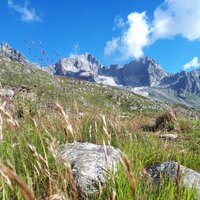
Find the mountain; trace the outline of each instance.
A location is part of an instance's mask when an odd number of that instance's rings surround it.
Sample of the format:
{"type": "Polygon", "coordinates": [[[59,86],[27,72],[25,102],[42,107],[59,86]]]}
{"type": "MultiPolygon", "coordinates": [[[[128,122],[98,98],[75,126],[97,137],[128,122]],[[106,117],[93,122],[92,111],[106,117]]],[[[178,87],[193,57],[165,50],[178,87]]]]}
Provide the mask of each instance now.
{"type": "Polygon", "coordinates": [[[125,64],[123,68],[121,70],[120,76],[121,84],[124,86],[139,87],[150,86],[154,86],[159,85],[162,79],[169,76],[170,74],[164,71],[158,63],[157,63],[152,59],[148,57],[147,57],[136,60],[135,60],[129,63],[130,64],[125,64]]]}
{"type": "Polygon", "coordinates": [[[24,65],[26,65],[30,67],[38,67],[39,69],[39,65],[35,63],[30,62],[23,54],[16,49],[11,47],[8,43],[4,42],[0,45],[0,55],[5,58],[9,60],[16,61],[24,65]]]}
{"type": "Polygon", "coordinates": [[[97,60],[95,57],[90,54],[86,53],[87,54],[77,56],[77,55],[72,56],[69,58],[64,58],[57,62],[54,67],[54,75],[67,76],[67,77],[80,78],[80,79],[89,81],[98,82],[97,77],[98,71],[102,66],[97,60]]]}
{"type": "Polygon", "coordinates": [[[160,84],[156,86],[150,87],[141,87],[135,88],[131,91],[134,91],[140,94],[145,94],[145,95],[155,99],[161,100],[166,102],[179,103],[183,104],[187,106],[200,107],[200,69],[197,69],[190,72],[181,71],[181,72],[164,77],[160,82],[160,84]]]}
{"type": "Polygon", "coordinates": [[[93,55],[87,53],[82,55],[77,55],[67,58],[62,59],[54,65],[52,71],[52,66],[48,69],[55,75],[65,76],[69,77],[78,78],[85,80],[106,84],[114,86],[120,86],[118,85],[125,86],[135,87],[146,86],[152,86],[159,85],[161,80],[165,77],[169,76],[169,73],[165,72],[160,66],[160,65],[153,60],[148,57],[142,58],[143,59],[133,61],[121,67],[118,65],[103,66],[93,55]]]}
{"type": "Polygon", "coordinates": [[[162,80],[160,85],[165,85],[172,89],[177,91],[179,93],[185,92],[189,92],[194,94],[200,96],[200,69],[199,69],[188,72],[183,71],[179,73],[177,73],[168,77],[166,77],[162,80]]]}
{"type": "Polygon", "coordinates": [[[134,60],[129,63],[122,66],[118,65],[114,65],[106,66],[102,65],[93,55],[87,53],[82,55],[76,55],[69,58],[65,58],[61,60],[54,65],[48,68],[55,75],[66,76],[103,84],[120,87],[120,88],[133,91],[138,94],[159,100],[167,102],[176,103],[180,103],[189,106],[200,106],[200,70],[194,70],[191,72],[186,72],[184,71],[174,74],[166,72],[156,61],[148,57],[141,58],[138,60],[134,60]]]}
{"type": "MultiPolygon", "coordinates": [[[[55,102],[61,103],[69,108],[69,110],[73,109],[77,112],[75,104],[77,105],[81,112],[87,113],[87,112],[96,114],[104,111],[108,112],[119,111],[123,113],[123,115],[139,113],[142,109],[143,113],[152,113],[163,110],[165,107],[165,103],[161,104],[153,100],[141,96],[129,91],[120,89],[116,87],[114,88],[104,85],[75,79],[71,78],[52,75],[38,68],[33,68],[18,61],[12,60],[0,54],[0,97],[2,101],[8,96],[10,102],[14,95],[13,101],[18,102],[20,106],[24,101],[27,106],[27,110],[32,110],[36,105],[45,109],[55,109],[55,102]]],[[[12,112],[16,113],[18,108],[12,112]]]]}
{"type": "Polygon", "coordinates": [[[117,80],[114,80],[115,73],[115,71],[117,76],[117,69],[118,69],[115,65],[108,67],[102,65],[92,54],[86,53],[87,54],[79,55],[74,55],[68,58],[64,58],[60,60],[54,65],[49,66],[44,70],[54,75],[64,76],[68,77],[77,78],[88,81],[93,82],[100,83],[113,86],[117,86],[117,80]]]}
{"type": "MultiPolygon", "coordinates": [[[[128,90],[150,98],[167,102],[187,105],[185,106],[200,107],[200,68],[189,72],[182,71],[178,73],[172,74],[167,72],[154,60],[148,57],[140,58],[122,66],[116,64],[108,66],[103,65],[91,54],[87,53],[82,55],[74,55],[68,58],[63,58],[53,65],[52,65],[42,69],[53,75],[75,78],[101,84],[118,87],[124,90],[128,90]]],[[[22,54],[17,50],[11,47],[6,43],[2,43],[0,46],[0,56],[4,57],[4,59],[17,62],[32,68],[39,68],[39,65],[32,63],[22,54]]]]}

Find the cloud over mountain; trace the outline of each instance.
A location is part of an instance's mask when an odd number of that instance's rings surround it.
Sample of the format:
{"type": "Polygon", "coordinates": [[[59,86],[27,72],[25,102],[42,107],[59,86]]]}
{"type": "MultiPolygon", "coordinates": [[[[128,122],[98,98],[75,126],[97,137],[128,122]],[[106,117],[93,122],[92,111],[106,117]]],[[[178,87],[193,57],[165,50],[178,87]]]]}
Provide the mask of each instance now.
{"type": "Polygon", "coordinates": [[[186,70],[193,68],[197,68],[200,67],[200,62],[198,58],[199,57],[194,57],[194,58],[183,66],[183,69],[186,70]]]}
{"type": "Polygon", "coordinates": [[[121,35],[107,42],[104,52],[105,52],[105,55],[109,55],[117,51],[121,53],[122,59],[127,59],[133,57],[137,59],[143,56],[143,50],[146,46],[151,45],[160,39],[166,39],[173,38],[176,36],[180,36],[187,39],[189,41],[200,40],[200,0],[185,0],[183,4],[183,0],[165,0],[162,4],[157,7],[154,12],[154,16],[152,21],[149,21],[145,11],[141,13],[135,12],[130,13],[127,18],[126,24],[127,28],[124,29],[124,27],[121,35]],[[118,38],[117,46],[116,43],[116,38],[118,38]],[[110,48],[113,51],[109,51],[110,48]]]}

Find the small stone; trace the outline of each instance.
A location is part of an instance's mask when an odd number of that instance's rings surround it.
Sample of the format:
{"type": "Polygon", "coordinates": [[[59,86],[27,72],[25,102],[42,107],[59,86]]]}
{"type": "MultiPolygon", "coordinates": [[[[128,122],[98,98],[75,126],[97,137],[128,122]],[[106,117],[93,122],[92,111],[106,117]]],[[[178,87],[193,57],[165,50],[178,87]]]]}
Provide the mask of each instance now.
{"type": "Polygon", "coordinates": [[[14,95],[14,91],[10,89],[2,89],[4,88],[0,89],[0,96],[9,97],[13,97],[14,95]]]}
{"type": "Polygon", "coordinates": [[[163,139],[174,140],[176,140],[178,138],[178,134],[165,134],[158,136],[163,139]]]}

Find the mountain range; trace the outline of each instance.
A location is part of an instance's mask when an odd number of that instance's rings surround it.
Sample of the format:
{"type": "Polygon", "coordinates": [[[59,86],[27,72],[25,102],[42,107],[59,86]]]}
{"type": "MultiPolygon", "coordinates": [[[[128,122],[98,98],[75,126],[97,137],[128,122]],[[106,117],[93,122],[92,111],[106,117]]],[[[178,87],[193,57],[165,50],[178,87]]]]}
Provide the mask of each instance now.
{"type": "MultiPolygon", "coordinates": [[[[137,60],[134,60],[122,66],[117,64],[108,66],[102,65],[92,54],[87,53],[82,55],[74,55],[68,58],[63,58],[53,65],[47,66],[42,69],[53,75],[76,78],[88,81],[118,87],[125,90],[129,90],[144,96],[166,102],[181,104],[191,107],[200,107],[200,68],[189,72],[182,71],[174,74],[167,72],[154,60],[148,57],[144,57],[137,60]]],[[[38,67],[39,65],[32,63],[21,53],[17,50],[11,47],[6,43],[2,43],[0,46],[0,54],[8,59],[19,62],[30,67],[38,67]]]]}

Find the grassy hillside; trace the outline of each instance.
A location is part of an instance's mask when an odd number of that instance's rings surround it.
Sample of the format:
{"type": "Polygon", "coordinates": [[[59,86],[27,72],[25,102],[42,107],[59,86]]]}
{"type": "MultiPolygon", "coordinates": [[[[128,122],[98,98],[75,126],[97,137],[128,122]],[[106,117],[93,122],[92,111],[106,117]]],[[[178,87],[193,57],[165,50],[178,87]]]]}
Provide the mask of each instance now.
{"type": "MultiPolygon", "coordinates": [[[[0,145],[0,199],[22,199],[25,194],[31,199],[30,192],[35,199],[75,199],[76,196],[71,179],[70,169],[57,159],[57,147],[61,144],[68,142],[78,141],[83,142],[90,142],[98,144],[109,144],[118,148],[127,155],[134,181],[134,186],[135,192],[134,199],[175,199],[175,194],[180,199],[195,199],[194,191],[186,190],[182,188],[177,192],[176,186],[171,181],[170,183],[164,182],[159,186],[154,184],[149,177],[145,174],[144,169],[153,164],[168,161],[176,161],[183,165],[200,172],[200,120],[196,119],[185,119],[181,116],[178,116],[178,123],[174,123],[173,120],[168,122],[153,132],[146,132],[144,128],[149,123],[163,114],[165,105],[148,99],[127,91],[123,91],[119,89],[73,79],[54,77],[38,69],[30,69],[17,63],[0,58],[0,74],[2,87],[14,90],[15,94],[13,98],[5,97],[1,97],[1,101],[0,134],[1,138],[0,145]],[[158,135],[169,131],[176,132],[180,135],[176,141],[161,140],[158,135]],[[55,103],[59,103],[60,107],[55,103]]],[[[120,164],[118,176],[109,181],[108,185],[102,189],[96,199],[114,199],[114,195],[119,199],[133,199],[131,191],[131,182],[129,174],[124,166],[120,164]]]]}

